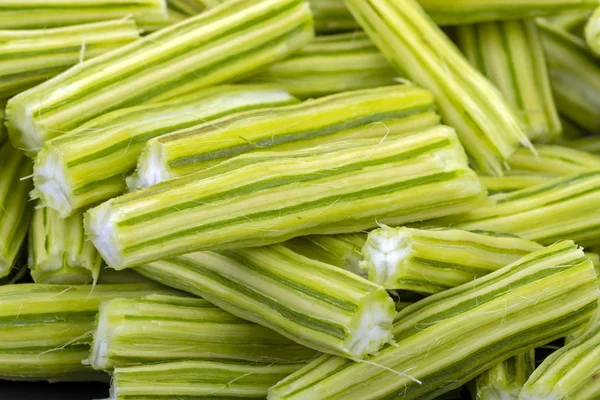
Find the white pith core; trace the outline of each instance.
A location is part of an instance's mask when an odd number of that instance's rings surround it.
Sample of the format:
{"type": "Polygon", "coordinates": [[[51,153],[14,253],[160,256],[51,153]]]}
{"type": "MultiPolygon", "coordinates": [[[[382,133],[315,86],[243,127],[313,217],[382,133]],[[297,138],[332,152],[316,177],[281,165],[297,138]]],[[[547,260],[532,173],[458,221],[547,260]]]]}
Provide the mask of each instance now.
{"type": "Polygon", "coordinates": [[[122,268],[122,256],[118,245],[118,241],[116,235],[116,227],[114,213],[119,212],[112,209],[110,202],[106,202],[89,211],[86,220],[86,233],[89,239],[94,245],[102,257],[110,267],[118,270],[122,268]]]}
{"type": "Polygon", "coordinates": [[[411,255],[411,243],[409,235],[397,229],[389,228],[383,228],[372,231],[368,236],[368,239],[362,249],[363,259],[360,264],[361,268],[368,271],[369,280],[388,288],[393,288],[395,279],[404,262],[411,255]]]}
{"type": "Polygon", "coordinates": [[[35,185],[33,196],[39,196],[42,200],[43,204],[57,211],[62,218],[66,217],[73,211],[72,193],[65,174],[64,165],[61,159],[57,154],[50,152],[45,152],[39,156],[34,168],[34,173],[33,177],[35,185]]]}
{"type": "Polygon", "coordinates": [[[99,370],[106,370],[113,367],[112,366],[107,354],[108,352],[108,342],[109,328],[107,318],[102,306],[100,308],[97,327],[94,336],[92,347],[88,361],[93,368],[99,370]]]}
{"type": "Polygon", "coordinates": [[[15,129],[19,131],[19,135],[20,141],[25,148],[21,150],[28,152],[32,151],[36,152],[40,150],[44,144],[45,130],[36,123],[33,117],[34,110],[32,109],[32,105],[27,103],[23,105],[17,100],[9,104],[10,121],[15,129]]]}
{"type": "Polygon", "coordinates": [[[346,347],[354,355],[358,358],[363,358],[366,354],[371,354],[377,351],[386,343],[390,342],[394,338],[391,331],[394,315],[390,311],[391,298],[389,298],[389,302],[375,301],[371,298],[367,297],[361,306],[360,316],[355,329],[346,343],[346,347]]]}
{"type": "Polygon", "coordinates": [[[161,146],[157,145],[149,145],[139,158],[136,173],[128,183],[129,190],[132,191],[142,188],[146,188],[168,180],[172,177],[168,171],[161,146]]]}

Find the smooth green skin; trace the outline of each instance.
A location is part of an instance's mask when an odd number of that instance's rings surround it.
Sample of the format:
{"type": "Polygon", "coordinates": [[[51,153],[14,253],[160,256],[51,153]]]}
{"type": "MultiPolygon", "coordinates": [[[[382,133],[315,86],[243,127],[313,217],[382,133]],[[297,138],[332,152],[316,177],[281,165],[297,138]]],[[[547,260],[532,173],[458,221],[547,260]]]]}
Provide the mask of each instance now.
{"type": "Polygon", "coordinates": [[[496,364],[516,355],[564,336],[583,322],[587,321],[596,310],[600,293],[592,263],[572,241],[563,241],[530,254],[510,265],[469,283],[428,297],[405,308],[398,313],[394,326],[395,344],[386,347],[363,362],[356,362],[338,357],[324,355],[269,389],[269,400],[288,399],[315,399],[319,398],[356,400],[389,399],[431,399],[459,387],[496,364]]]}
{"type": "Polygon", "coordinates": [[[586,42],[592,51],[596,56],[600,56],[600,5],[587,22],[585,26],[585,34],[586,42]]]}
{"type": "Polygon", "coordinates": [[[535,369],[535,352],[533,349],[517,355],[502,362],[497,364],[477,377],[467,385],[473,400],[518,400],[521,391],[525,383],[535,369]]]}

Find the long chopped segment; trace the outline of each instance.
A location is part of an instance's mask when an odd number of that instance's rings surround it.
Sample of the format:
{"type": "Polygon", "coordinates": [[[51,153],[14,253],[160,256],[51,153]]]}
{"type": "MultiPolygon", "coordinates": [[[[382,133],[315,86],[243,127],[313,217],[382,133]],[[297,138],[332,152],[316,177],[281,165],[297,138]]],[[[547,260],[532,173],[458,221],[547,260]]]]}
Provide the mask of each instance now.
{"type": "Polygon", "coordinates": [[[536,369],[523,388],[520,399],[524,400],[563,399],[581,400],[596,399],[600,397],[600,382],[598,375],[600,368],[598,361],[600,357],[600,323],[597,323],[577,339],[553,353],[536,369]]]}
{"type": "Polygon", "coordinates": [[[116,367],[158,362],[182,360],[206,360],[239,361],[271,363],[300,363],[308,361],[316,357],[318,353],[294,342],[264,327],[241,319],[201,299],[159,295],[152,295],[141,299],[116,299],[105,302],[100,306],[91,354],[89,360],[93,368],[109,371],[116,367]]]}
{"type": "Polygon", "coordinates": [[[82,363],[88,357],[98,306],[103,301],[115,298],[137,298],[156,293],[170,294],[171,291],[157,284],[147,284],[68,285],[22,284],[0,286],[0,378],[12,380],[70,380],[107,379],[82,363]]]}
{"type": "MultiPolygon", "coordinates": [[[[266,245],[305,235],[347,233],[375,227],[380,223],[396,225],[463,212],[481,204],[485,192],[475,173],[468,168],[466,156],[453,130],[447,127],[436,128],[399,138],[354,140],[330,145],[331,152],[323,151],[323,147],[279,153],[279,157],[236,168],[210,177],[191,175],[160,184],[148,189],[112,199],[88,211],[84,220],[86,232],[109,266],[120,269],[176,255],[202,250],[218,250],[266,245]]],[[[229,163],[234,165],[238,160],[234,157],[229,163]]]]}
{"type": "Polygon", "coordinates": [[[560,145],[535,145],[536,155],[525,149],[517,149],[508,162],[511,172],[516,174],[527,172],[545,174],[551,176],[557,176],[573,174],[600,168],[600,157],[582,150],[578,150],[560,145]]]}
{"type": "Polygon", "coordinates": [[[338,142],[353,139],[378,138],[397,136],[439,124],[439,117],[436,113],[433,95],[428,91],[412,85],[397,85],[393,86],[343,93],[272,110],[260,110],[224,117],[216,121],[167,134],[148,141],[145,149],[138,161],[136,186],[147,187],[171,179],[206,169],[239,154],[267,149],[275,151],[310,147],[326,143],[338,142]]]}
{"type": "Polygon", "coordinates": [[[342,269],[302,256],[281,245],[267,247],[231,250],[221,253],[199,252],[146,264],[136,268],[137,271],[162,283],[199,295],[223,309],[239,317],[264,325],[301,344],[316,350],[358,359],[375,352],[393,338],[390,331],[395,312],[394,302],[382,287],[342,269]]]}
{"type": "Polygon", "coordinates": [[[356,21],[352,16],[342,0],[308,0],[312,12],[314,17],[316,32],[320,34],[328,34],[353,31],[360,29],[360,28],[356,21]]]}
{"type": "Polygon", "coordinates": [[[502,175],[503,164],[520,144],[530,145],[520,120],[507,102],[496,88],[464,58],[458,49],[437,25],[432,21],[415,0],[345,0],[347,5],[364,30],[399,73],[433,92],[443,121],[456,129],[462,143],[477,169],[488,175],[502,175]]]}
{"type": "Polygon", "coordinates": [[[347,91],[393,85],[398,75],[368,37],[362,32],[334,35],[318,36],[309,44],[286,60],[273,64],[250,79],[251,82],[258,82],[271,83],[287,89],[292,94],[302,98],[312,98],[347,91]]]}
{"type": "Polygon", "coordinates": [[[514,20],[459,26],[457,30],[459,46],[471,64],[485,75],[490,81],[496,85],[524,123],[530,139],[540,142],[554,142],[562,130],[561,124],[552,95],[550,80],[540,36],[535,23],[531,20],[514,20]]]}
{"type": "Polygon", "coordinates": [[[600,56],[600,5],[587,22],[585,28],[585,35],[586,41],[592,52],[598,56],[600,56]]]}
{"type": "Polygon", "coordinates": [[[468,387],[473,400],[518,400],[521,391],[525,383],[535,369],[535,352],[533,349],[517,355],[493,366],[469,383],[468,387]]]}
{"type": "Polygon", "coordinates": [[[19,151],[13,148],[7,140],[0,147],[0,159],[2,164],[0,168],[0,278],[8,276],[14,266],[19,254],[23,247],[32,213],[32,205],[29,201],[28,194],[32,187],[32,183],[30,177],[32,170],[31,162],[19,151]]]}
{"type": "Polygon", "coordinates": [[[563,142],[561,145],[579,150],[597,155],[600,155],[600,136],[589,136],[563,142]]]}
{"type": "Polygon", "coordinates": [[[414,229],[403,227],[396,228],[384,227],[370,232],[362,251],[363,258],[359,266],[368,272],[368,279],[383,286],[387,289],[400,289],[429,294],[440,292],[466,283],[497,270],[540,248],[540,244],[509,235],[484,232],[472,232],[455,229],[414,229]]]}
{"type": "Polygon", "coordinates": [[[554,97],[559,113],[584,129],[592,133],[600,134],[600,65],[597,60],[587,47],[585,42],[575,35],[554,26],[550,23],[540,19],[537,23],[542,34],[542,41],[546,52],[554,97]]]}
{"type": "Polygon", "coordinates": [[[69,133],[47,142],[36,158],[33,178],[36,187],[32,196],[41,198],[43,204],[56,210],[63,217],[118,195],[125,190],[125,176],[132,172],[147,140],[163,134],[209,121],[233,113],[253,109],[293,104],[299,101],[282,89],[262,85],[225,85],[203,89],[167,102],[132,107],[114,111],[94,119],[69,133]]]}
{"type": "Polygon", "coordinates": [[[269,399],[330,399],[361,400],[401,398],[406,400],[417,399],[433,399],[462,385],[502,361],[561,337],[590,318],[596,309],[600,293],[591,261],[570,241],[564,241],[530,254],[516,262],[486,276],[463,285],[428,297],[398,312],[394,326],[396,344],[387,346],[376,355],[359,362],[329,355],[322,356],[282,381],[269,390],[269,399]]]}
{"type": "Polygon", "coordinates": [[[66,70],[70,67],[79,63],[123,46],[140,38],[136,25],[133,20],[119,20],[85,24],[61,28],[26,30],[0,30],[0,97],[7,98],[26,90],[66,70]]]}
{"type": "Polygon", "coordinates": [[[308,5],[301,0],[232,0],[201,14],[160,30],[141,39],[104,55],[82,63],[58,76],[12,98],[7,107],[9,133],[14,144],[32,153],[38,152],[46,141],[69,131],[98,116],[119,109],[158,99],[167,91],[171,97],[234,79],[239,79],[257,69],[284,58],[310,41],[313,36],[312,20],[308,5]]]}
{"type": "Polygon", "coordinates": [[[193,16],[224,3],[227,0],[167,0],[168,7],[172,10],[187,16],[193,16]]]}
{"type": "Polygon", "coordinates": [[[463,214],[428,222],[428,225],[446,226],[450,225],[455,228],[474,230],[485,230],[509,233],[544,244],[550,244],[562,239],[569,238],[586,247],[600,244],[600,218],[597,214],[597,205],[600,200],[600,170],[592,170],[580,174],[557,178],[545,184],[505,194],[498,194],[490,197],[490,204],[463,214]]]}
{"type": "Polygon", "coordinates": [[[97,281],[101,266],[102,260],[92,243],[86,239],[83,228],[83,214],[77,214],[65,219],[61,219],[56,212],[45,207],[34,210],[31,226],[29,230],[29,267],[31,275],[35,282],[40,283],[67,284],[84,284],[97,281]]]}
{"type": "Polygon", "coordinates": [[[116,368],[114,374],[111,390],[111,400],[142,400],[151,399],[156,400],[189,399],[199,400],[204,399],[235,399],[248,398],[265,399],[269,388],[287,376],[301,368],[302,364],[266,364],[245,362],[197,361],[178,361],[158,364],[116,368]]]}
{"type": "Polygon", "coordinates": [[[555,177],[550,175],[535,173],[512,173],[508,176],[499,177],[479,176],[482,182],[490,195],[501,193],[507,193],[540,185],[552,181],[555,177]]]}

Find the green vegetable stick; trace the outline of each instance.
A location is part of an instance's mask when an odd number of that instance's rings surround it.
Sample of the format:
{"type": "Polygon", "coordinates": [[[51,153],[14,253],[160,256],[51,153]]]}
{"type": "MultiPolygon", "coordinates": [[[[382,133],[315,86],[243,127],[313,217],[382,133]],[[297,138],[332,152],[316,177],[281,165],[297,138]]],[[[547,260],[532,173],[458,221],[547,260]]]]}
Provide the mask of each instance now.
{"type": "Polygon", "coordinates": [[[523,386],[535,368],[535,352],[533,349],[515,356],[495,365],[480,375],[469,383],[468,387],[473,400],[494,400],[498,399],[507,400],[518,400],[523,386]]]}
{"type": "Polygon", "coordinates": [[[546,21],[539,19],[537,23],[542,35],[543,42],[547,57],[554,97],[559,113],[589,132],[600,133],[600,65],[595,57],[591,53],[583,40],[574,35],[554,26],[546,21]]]}
{"type": "Polygon", "coordinates": [[[600,382],[598,375],[600,368],[598,361],[600,357],[600,323],[597,323],[581,336],[550,355],[534,372],[525,385],[521,393],[520,399],[524,400],[553,399],[560,400],[565,399],[580,400],[597,399],[600,395],[600,382]]]}
{"type": "Polygon", "coordinates": [[[509,235],[484,232],[472,232],[455,229],[435,229],[427,230],[402,227],[397,228],[383,227],[370,232],[361,252],[363,256],[360,267],[368,272],[368,279],[388,289],[400,289],[429,294],[440,292],[466,283],[497,270],[540,248],[540,244],[509,235]]]}
{"type": "Polygon", "coordinates": [[[561,123],[563,127],[563,130],[561,135],[557,142],[563,145],[565,141],[577,139],[581,138],[588,135],[590,133],[563,115],[561,115],[561,123]]]}
{"type": "Polygon", "coordinates": [[[232,113],[259,108],[272,107],[297,103],[299,101],[282,89],[257,85],[226,85],[202,89],[168,102],[137,106],[114,111],[94,119],[67,134],[48,141],[38,155],[34,167],[34,182],[36,186],[32,196],[41,198],[43,204],[56,210],[62,218],[122,193],[125,188],[125,176],[134,169],[137,159],[148,139],[179,129],[199,124],[232,113]]]}
{"type": "Polygon", "coordinates": [[[0,12],[0,29],[24,29],[47,28],[103,21],[114,19],[133,18],[139,27],[145,29],[156,24],[167,23],[167,8],[165,0],[137,0],[133,2],[129,0],[3,0],[0,12]]]}
{"type": "Polygon", "coordinates": [[[332,94],[346,91],[391,85],[395,83],[396,73],[367,36],[362,32],[334,35],[318,36],[299,52],[294,54],[289,58],[274,64],[250,78],[250,82],[272,83],[286,89],[294,95],[304,99],[332,94]]]}
{"type": "Polygon", "coordinates": [[[265,247],[231,250],[222,253],[206,252],[192,253],[138,266],[136,271],[161,283],[199,295],[221,308],[241,318],[258,323],[310,348],[320,351],[358,359],[375,352],[393,338],[390,329],[396,312],[393,301],[382,287],[344,270],[300,255],[280,244],[265,247]]]}
{"type": "Polygon", "coordinates": [[[433,92],[443,121],[456,129],[462,143],[477,169],[488,175],[502,175],[503,164],[520,144],[531,146],[518,117],[497,89],[480,73],[472,67],[452,42],[436,24],[428,17],[415,0],[345,0],[348,7],[366,32],[399,73],[433,92]],[[426,39],[427,46],[422,45],[426,39]]]}
{"type": "Polygon", "coordinates": [[[600,155],[600,136],[590,136],[588,137],[584,137],[568,141],[562,142],[561,145],[594,154],[596,155],[600,155]]]}
{"type": "Polygon", "coordinates": [[[549,175],[536,173],[511,173],[510,175],[501,177],[496,177],[480,176],[480,179],[490,195],[501,193],[508,193],[523,189],[524,189],[550,182],[554,177],[549,175]]]}
{"type": "Polygon", "coordinates": [[[546,17],[545,20],[558,28],[565,30],[578,36],[582,36],[586,23],[591,16],[594,10],[592,9],[581,9],[583,10],[578,10],[546,17]]]}
{"type": "Polygon", "coordinates": [[[155,293],[174,293],[158,284],[147,284],[83,285],[20,284],[0,286],[0,317],[2,321],[0,328],[0,378],[12,380],[69,380],[106,379],[81,362],[88,357],[97,309],[101,301],[117,298],[136,298],[155,293]]]}
{"type": "Polygon", "coordinates": [[[587,22],[585,26],[585,35],[586,41],[588,45],[592,51],[596,56],[600,56],[600,5],[587,22]]]}
{"type": "Polygon", "coordinates": [[[376,227],[378,222],[396,225],[463,212],[481,204],[485,193],[475,173],[468,168],[466,158],[454,131],[447,127],[439,127],[401,138],[367,139],[346,142],[345,147],[333,143],[331,151],[312,155],[310,149],[297,152],[281,152],[279,158],[244,166],[210,177],[191,175],[157,185],[149,189],[114,198],[88,211],[84,220],[86,232],[110,267],[121,269],[171,256],[202,250],[215,250],[266,245],[310,234],[348,233],[376,227]]]}
{"type": "Polygon", "coordinates": [[[123,46],[140,38],[136,24],[131,20],[118,20],[77,25],[61,28],[26,30],[0,30],[0,97],[10,97],[34,86],[66,70],[70,67],[79,63],[123,46]]]}
{"type": "Polygon", "coordinates": [[[544,174],[550,176],[557,176],[573,174],[595,169],[600,169],[600,157],[582,150],[578,150],[563,146],[557,145],[535,145],[536,155],[525,149],[517,149],[508,161],[512,173],[524,173],[524,172],[544,174]]]}
{"type": "Polygon", "coordinates": [[[480,71],[497,86],[526,126],[526,131],[530,139],[540,142],[553,142],[560,134],[562,130],[561,124],[552,95],[550,80],[540,36],[535,23],[530,20],[513,20],[460,26],[457,30],[459,46],[472,65],[480,71]]]}
{"type": "Polygon", "coordinates": [[[251,398],[264,399],[267,394],[268,388],[300,368],[302,364],[265,364],[244,362],[202,361],[178,361],[151,365],[116,368],[112,382],[111,395],[111,400],[144,400],[148,399],[159,400],[184,399],[232,399],[251,398]]]}
{"type": "Polygon", "coordinates": [[[353,139],[378,138],[390,137],[438,125],[439,117],[435,111],[434,99],[430,92],[412,85],[396,85],[388,87],[369,89],[334,95],[274,110],[258,110],[236,115],[157,137],[147,142],[146,147],[138,160],[136,175],[131,182],[135,187],[148,187],[161,182],[205,169],[231,157],[247,152],[262,150],[288,150],[353,139]]]}
{"type": "Polygon", "coordinates": [[[394,326],[396,344],[387,346],[375,355],[359,362],[329,355],[323,355],[270,389],[268,399],[330,399],[361,400],[401,398],[406,400],[417,399],[431,399],[460,386],[500,362],[561,337],[590,318],[596,308],[600,294],[591,262],[572,241],[564,241],[530,254],[516,262],[486,276],[463,285],[428,297],[399,311],[394,326]]]}
{"type": "Polygon", "coordinates": [[[44,207],[40,207],[34,211],[31,226],[29,230],[29,266],[33,280],[38,283],[67,284],[85,284],[97,281],[102,262],[101,257],[90,241],[85,238],[83,227],[83,219],[82,214],[76,214],[66,219],[61,219],[55,211],[44,207]]]}
{"type": "Polygon", "coordinates": [[[7,134],[6,133],[6,129],[4,125],[5,113],[6,101],[0,99],[0,145],[3,143],[6,138],[7,134]]]}
{"type": "Polygon", "coordinates": [[[65,133],[100,115],[151,100],[159,101],[165,92],[171,97],[234,79],[239,79],[257,69],[283,58],[310,41],[313,36],[312,21],[308,5],[301,0],[232,0],[201,14],[156,32],[128,45],[83,63],[48,81],[14,97],[8,103],[7,109],[9,134],[14,144],[25,149],[31,154],[38,152],[47,140],[65,133]]]}
{"type": "Polygon", "coordinates": [[[312,12],[314,17],[316,32],[320,34],[328,34],[355,31],[361,28],[352,16],[342,0],[308,0],[312,12]]]}
{"type": "Polygon", "coordinates": [[[474,230],[484,230],[509,233],[547,245],[564,238],[570,238],[585,247],[600,244],[600,221],[596,215],[597,203],[600,199],[600,170],[592,170],[580,174],[557,178],[545,184],[505,194],[498,194],[490,197],[489,205],[462,214],[427,222],[429,226],[446,226],[450,224],[455,228],[474,230]]]}
{"type": "Polygon", "coordinates": [[[31,203],[28,202],[28,193],[32,188],[30,176],[32,171],[31,162],[19,151],[13,148],[7,140],[0,147],[0,159],[2,163],[0,171],[0,278],[9,275],[23,246],[31,217],[32,211],[31,203]]]}
{"type": "Polygon", "coordinates": [[[205,11],[209,9],[217,6],[225,2],[225,0],[166,0],[169,8],[184,15],[189,16],[193,16],[205,11]]]}
{"type": "Polygon", "coordinates": [[[242,320],[212,305],[205,300],[161,295],[153,295],[140,299],[114,299],[101,304],[89,361],[93,368],[109,371],[116,367],[167,361],[186,360],[204,360],[241,361],[271,363],[300,363],[308,361],[316,357],[318,353],[294,342],[262,326],[242,320]]]}

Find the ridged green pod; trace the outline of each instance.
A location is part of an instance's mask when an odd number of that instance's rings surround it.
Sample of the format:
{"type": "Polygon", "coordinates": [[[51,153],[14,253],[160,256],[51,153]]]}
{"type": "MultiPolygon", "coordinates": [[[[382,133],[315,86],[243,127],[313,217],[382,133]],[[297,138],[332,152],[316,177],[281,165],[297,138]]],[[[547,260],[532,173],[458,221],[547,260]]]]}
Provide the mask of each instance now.
{"type": "Polygon", "coordinates": [[[238,159],[234,158],[229,162],[234,168],[211,177],[190,175],[110,200],[88,211],[84,219],[86,232],[110,267],[121,269],[171,256],[202,250],[216,250],[272,244],[303,235],[347,233],[375,227],[379,222],[396,225],[463,212],[481,204],[485,193],[475,173],[468,168],[466,156],[453,130],[447,127],[440,127],[398,138],[356,140],[332,144],[329,153],[320,148],[279,153],[275,158],[235,168],[238,159]]]}
{"type": "Polygon", "coordinates": [[[344,0],[361,26],[392,65],[401,75],[432,91],[444,123],[456,129],[460,139],[476,168],[487,175],[502,175],[503,164],[520,144],[531,146],[517,115],[498,90],[478,71],[472,67],[454,44],[423,10],[415,0],[344,0]],[[422,45],[425,39],[428,46],[422,45]]]}
{"type": "Polygon", "coordinates": [[[29,233],[29,267],[33,280],[38,283],[63,284],[85,284],[97,281],[100,271],[102,260],[92,243],[86,239],[83,228],[83,214],[77,214],[65,219],[60,218],[56,212],[45,207],[40,207],[34,211],[29,233]]]}
{"type": "Polygon", "coordinates": [[[282,89],[262,85],[224,85],[199,90],[171,101],[131,107],[111,112],[96,118],[69,133],[48,141],[36,157],[33,180],[36,186],[32,196],[41,198],[43,204],[58,211],[64,217],[121,194],[125,188],[125,176],[132,172],[147,140],[169,132],[203,123],[233,113],[252,109],[294,104],[299,101],[282,89]]]}
{"type": "Polygon", "coordinates": [[[529,254],[511,265],[461,286],[432,295],[405,308],[398,313],[394,326],[395,344],[386,347],[373,356],[358,362],[329,355],[322,356],[280,382],[269,390],[269,399],[333,399],[355,400],[390,399],[433,399],[462,385],[502,361],[559,338],[589,319],[596,309],[600,293],[591,261],[570,241],[565,241],[529,254]]]}
{"type": "Polygon", "coordinates": [[[586,41],[592,52],[598,56],[600,56],[600,5],[587,22],[585,28],[585,35],[586,41]]]}
{"type": "Polygon", "coordinates": [[[193,16],[219,5],[227,0],[167,0],[167,4],[169,8],[177,12],[187,16],[193,16]]]}
{"type": "Polygon", "coordinates": [[[484,23],[480,24],[459,26],[457,30],[459,46],[471,64],[485,75],[492,83],[496,85],[524,123],[530,139],[540,142],[554,142],[562,130],[561,124],[552,95],[550,80],[540,36],[535,23],[531,20],[516,20],[484,23]]]}
{"type": "Polygon", "coordinates": [[[387,289],[400,289],[429,294],[440,292],[466,283],[497,270],[540,248],[540,244],[509,235],[484,232],[472,232],[455,229],[414,229],[403,227],[396,228],[384,227],[369,232],[367,241],[362,248],[363,257],[359,266],[368,272],[368,279],[383,286],[387,289]]]}
{"type": "Polygon", "coordinates": [[[241,319],[201,299],[160,295],[151,295],[140,299],[116,299],[104,302],[100,306],[92,348],[89,359],[90,365],[96,369],[110,371],[116,367],[159,362],[183,360],[221,360],[227,362],[240,361],[270,363],[299,363],[306,362],[316,357],[319,353],[298,344],[264,327],[241,319]]]}
{"type": "Polygon", "coordinates": [[[79,63],[123,46],[136,40],[140,37],[134,20],[118,20],[77,25],[59,28],[28,30],[0,30],[0,97],[8,98],[34,86],[66,70],[70,67],[79,63]]]}
{"type": "Polygon", "coordinates": [[[300,368],[302,364],[263,364],[238,361],[234,362],[212,361],[179,361],[174,362],[119,368],[115,368],[111,389],[111,400],[145,400],[150,399],[157,400],[190,399],[198,400],[205,399],[248,399],[253,398],[262,399],[266,397],[268,388],[300,368]]]}
{"type": "Polygon", "coordinates": [[[358,359],[375,352],[393,338],[390,331],[395,312],[394,303],[382,287],[344,270],[300,255],[281,245],[233,250],[221,253],[199,252],[146,264],[135,269],[143,275],[150,277],[164,284],[196,294],[225,310],[241,318],[261,324],[305,346],[320,351],[358,359]]]}
{"type": "Polygon", "coordinates": [[[64,73],[12,98],[8,103],[7,110],[9,134],[14,145],[27,150],[30,154],[38,152],[47,140],[65,133],[100,115],[144,102],[164,100],[160,96],[167,94],[170,98],[199,89],[235,79],[240,79],[255,70],[281,59],[310,41],[313,36],[312,20],[308,5],[301,0],[231,0],[204,13],[158,31],[128,45],[80,64],[64,73]]]}
{"type": "Polygon", "coordinates": [[[353,31],[361,29],[346,7],[343,0],[308,0],[312,12],[314,17],[316,32],[320,34],[328,34],[353,31]]]}
{"type": "Polygon", "coordinates": [[[296,149],[356,139],[392,137],[438,125],[439,117],[436,113],[433,95],[428,91],[412,85],[397,85],[387,87],[362,90],[334,95],[272,110],[258,110],[226,117],[212,122],[173,132],[150,140],[139,159],[135,177],[130,181],[133,187],[146,187],[178,177],[203,170],[229,158],[246,152],[270,150],[274,151],[296,149]]]}
{"type": "Polygon", "coordinates": [[[32,163],[20,151],[13,148],[7,140],[0,147],[0,159],[2,163],[0,171],[0,278],[9,275],[23,246],[30,221],[32,212],[32,205],[29,201],[28,194],[32,187],[30,176],[32,171],[32,163]]]}
{"type": "Polygon", "coordinates": [[[272,65],[250,78],[250,82],[270,83],[284,88],[294,95],[306,99],[347,91],[391,85],[395,83],[395,79],[398,75],[368,37],[362,31],[344,34],[321,36],[317,36],[313,41],[288,58],[272,65]]]}

